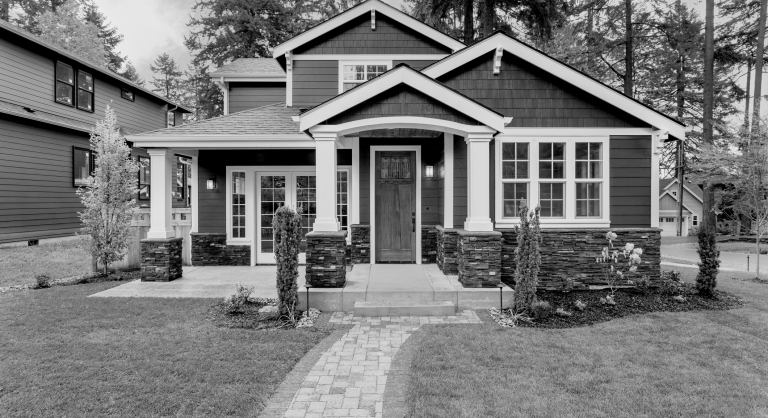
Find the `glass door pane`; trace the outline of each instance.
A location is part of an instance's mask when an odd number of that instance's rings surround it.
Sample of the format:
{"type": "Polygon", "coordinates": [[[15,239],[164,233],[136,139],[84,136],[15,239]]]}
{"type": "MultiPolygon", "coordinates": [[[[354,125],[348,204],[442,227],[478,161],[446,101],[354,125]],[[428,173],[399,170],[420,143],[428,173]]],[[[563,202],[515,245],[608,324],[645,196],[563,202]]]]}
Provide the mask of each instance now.
{"type": "Polygon", "coordinates": [[[273,235],[272,222],[274,214],[278,208],[287,204],[286,199],[286,175],[259,175],[259,218],[260,232],[259,236],[261,253],[274,253],[274,239],[273,235]]]}
{"type": "Polygon", "coordinates": [[[316,175],[307,173],[294,173],[295,206],[296,210],[301,214],[302,220],[302,230],[300,248],[300,252],[306,252],[306,234],[311,232],[316,216],[316,175]]]}

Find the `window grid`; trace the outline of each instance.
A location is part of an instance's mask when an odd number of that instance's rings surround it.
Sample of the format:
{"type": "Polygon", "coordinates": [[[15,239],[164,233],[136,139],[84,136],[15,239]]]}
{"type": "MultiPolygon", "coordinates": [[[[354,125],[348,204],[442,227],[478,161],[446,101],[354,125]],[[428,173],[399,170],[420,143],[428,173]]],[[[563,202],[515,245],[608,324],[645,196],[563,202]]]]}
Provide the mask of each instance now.
{"type": "Polygon", "coordinates": [[[286,176],[282,175],[276,176],[266,175],[262,175],[260,182],[260,229],[261,253],[270,253],[274,252],[274,238],[272,225],[274,214],[278,208],[286,204],[286,176]]]}
{"type": "Polygon", "coordinates": [[[337,215],[338,221],[342,230],[348,230],[349,224],[348,205],[349,176],[347,170],[339,170],[337,173],[337,198],[336,202],[337,206],[337,215]]]}
{"type": "Polygon", "coordinates": [[[56,62],[56,76],[55,74],[56,84],[55,101],[73,107],[75,106],[75,87],[74,70],[72,66],[60,62],[56,62]]]}
{"type": "Polygon", "coordinates": [[[151,175],[150,158],[141,156],[139,156],[138,161],[140,166],[139,169],[139,187],[138,200],[149,200],[151,195],[150,194],[151,175]]]}
{"type": "Polygon", "coordinates": [[[575,144],[576,156],[575,160],[576,176],[577,179],[598,179],[602,178],[602,143],[596,142],[579,142],[575,144]]]}
{"type": "Polygon", "coordinates": [[[565,143],[555,143],[545,142],[539,144],[539,178],[544,179],[565,179],[565,143]]]}
{"type": "Polygon", "coordinates": [[[245,172],[232,172],[231,195],[232,193],[232,238],[246,238],[246,216],[245,207],[246,203],[245,192],[245,172]]]}
{"type": "Polygon", "coordinates": [[[565,202],[565,183],[544,183],[540,183],[539,203],[541,207],[541,217],[556,218],[564,218],[565,202]]]}
{"type": "Polygon", "coordinates": [[[369,80],[371,80],[388,71],[388,65],[379,63],[346,63],[342,65],[342,92],[349,90],[369,80]]]}
{"type": "Polygon", "coordinates": [[[698,215],[693,215],[692,218],[692,226],[698,226],[698,215]]]}
{"type": "Polygon", "coordinates": [[[296,207],[300,212],[302,218],[300,252],[306,252],[306,234],[311,232],[316,216],[316,175],[296,175],[296,207]]]}
{"type": "Polygon", "coordinates": [[[77,109],[84,110],[90,112],[94,112],[94,80],[91,74],[79,69],[77,79],[77,109]]]}
{"type": "Polygon", "coordinates": [[[529,197],[529,184],[528,180],[530,175],[529,170],[530,152],[529,143],[502,143],[502,209],[504,218],[517,218],[520,206],[523,201],[527,201],[529,197]],[[518,181],[522,179],[527,181],[518,181]]]}
{"type": "Polygon", "coordinates": [[[602,184],[597,182],[582,182],[576,184],[576,217],[601,217],[601,188],[602,184]]]}

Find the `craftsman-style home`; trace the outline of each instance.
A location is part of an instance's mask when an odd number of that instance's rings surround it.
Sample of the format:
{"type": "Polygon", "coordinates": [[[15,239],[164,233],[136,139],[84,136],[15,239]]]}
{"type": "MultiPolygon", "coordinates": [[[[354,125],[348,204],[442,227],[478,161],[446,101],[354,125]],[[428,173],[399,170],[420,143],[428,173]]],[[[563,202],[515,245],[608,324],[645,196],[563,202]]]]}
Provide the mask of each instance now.
{"type": "Polygon", "coordinates": [[[579,286],[598,284],[602,277],[594,264],[609,230],[617,232],[619,241],[641,245],[651,278],[659,275],[659,150],[665,141],[685,138],[684,124],[614,90],[510,36],[499,32],[469,47],[378,0],[368,0],[275,47],[272,58],[241,58],[215,71],[213,77],[225,93],[225,116],[127,137],[137,146],[147,149],[151,159],[151,225],[145,246],[145,274],[175,277],[181,270],[168,267],[164,256],[153,262],[152,254],[174,253],[179,242],[169,224],[173,154],[192,155],[193,174],[192,263],[203,265],[253,265],[274,263],[272,213],[283,204],[301,209],[305,229],[301,260],[306,263],[307,284],[324,287],[343,286],[348,263],[437,263],[446,274],[457,274],[464,287],[485,287],[512,280],[518,208],[523,200],[540,206],[543,233],[541,285],[555,287],[564,276],[573,277],[579,286]]]}

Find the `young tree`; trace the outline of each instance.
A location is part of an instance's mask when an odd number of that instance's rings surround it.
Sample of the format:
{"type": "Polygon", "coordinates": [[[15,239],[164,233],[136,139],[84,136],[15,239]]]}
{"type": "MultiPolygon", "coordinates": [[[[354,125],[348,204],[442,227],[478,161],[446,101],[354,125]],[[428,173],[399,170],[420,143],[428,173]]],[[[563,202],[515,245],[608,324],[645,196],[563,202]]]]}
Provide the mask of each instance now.
{"type": "Polygon", "coordinates": [[[299,255],[299,247],[301,240],[301,215],[287,206],[281,206],[275,213],[272,223],[274,234],[275,245],[274,249],[277,268],[278,311],[280,315],[291,319],[295,318],[294,313],[298,299],[297,286],[299,255]]]}
{"type": "Polygon", "coordinates": [[[77,0],[70,0],[58,6],[55,11],[51,10],[45,12],[40,16],[38,24],[40,38],[52,44],[62,47],[77,56],[88,60],[101,66],[106,66],[108,55],[103,43],[98,34],[98,28],[92,24],[85,22],[80,15],[81,11],[77,0]]]}
{"type": "Polygon", "coordinates": [[[515,275],[515,290],[514,307],[517,312],[528,311],[536,300],[536,292],[541,261],[540,250],[541,237],[539,216],[541,211],[539,206],[529,213],[527,203],[522,202],[519,209],[520,224],[517,228],[517,247],[515,251],[516,266],[515,275]]]}
{"type": "Polygon", "coordinates": [[[130,158],[130,149],[125,140],[119,133],[116,116],[113,110],[107,105],[104,120],[98,121],[91,135],[91,147],[96,157],[95,171],[87,180],[86,186],[77,190],[84,208],[79,214],[83,225],[82,232],[92,237],[92,253],[97,263],[103,266],[105,275],[109,265],[123,258],[133,236],[131,228],[131,220],[137,206],[133,197],[138,191],[137,178],[138,164],[130,158]]]}
{"type": "Polygon", "coordinates": [[[158,76],[153,76],[151,83],[153,87],[151,90],[163,95],[168,99],[175,102],[181,101],[183,89],[183,74],[174,59],[165,52],[156,58],[153,64],[150,64],[151,71],[158,76]]]}

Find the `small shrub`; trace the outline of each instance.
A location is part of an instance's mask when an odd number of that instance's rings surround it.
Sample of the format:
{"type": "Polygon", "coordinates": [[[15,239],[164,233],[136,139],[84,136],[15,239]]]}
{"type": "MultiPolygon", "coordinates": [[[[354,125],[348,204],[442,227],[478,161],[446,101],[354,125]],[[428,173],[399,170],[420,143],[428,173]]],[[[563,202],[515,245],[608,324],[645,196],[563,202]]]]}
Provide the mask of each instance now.
{"type": "Polygon", "coordinates": [[[522,201],[519,208],[520,224],[517,228],[517,247],[515,251],[516,262],[515,279],[515,310],[521,312],[531,310],[536,297],[536,291],[541,260],[540,253],[541,234],[539,217],[541,208],[537,206],[533,212],[529,214],[527,203],[522,201]]]}
{"type": "Polygon", "coordinates": [[[608,295],[605,297],[600,299],[600,301],[602,305],[611,306],[615,306],[616,304],[613,293],[612,295],[608,295]]]}
{"type": "Polygon", "coordinates": [[[586,303],[579,299],[574,302],[574,306],[576,310],[580,311],[584,311],[586,309],[587,305],[586,303]]]}
{"type": "Polygon", "coordinates": [[[644,294],[647,294],[650,289],[650,285],[651,283],[649,277],[644,275],[639,278],[633,279],[628,280],[628,284],[636,286],[634,288],[644,294]]]}
{"type": "Polygon", "coordinates": [[[52,280],[50,276],[46,274],[37,274],[35,277],[36,282],[36,286],[38,289],[49,288],[51,285],[52,280]]]}
{"type": "Polygon", "coordinates": [[[240,283],[236,284],[236,290],[235,294],[224,298],[223,302],[225,311],[230,315],[239,314],[244,311],[244,307],[248,302],[250,296],[253,292],[255,288],[253,287],[245,286],[240,283]]]}
{"type": "Polygon", "coordinates": [[[698,236],[698,253],[700,257],[699,270],[696,279],[696,288],[701,295],[708,296],[712,296],[716,285],[717,276],[720,264],[719,257],[720,253],[716,245],[716,235],[708,231],[707,228],[702,228],[698,236]]]}
{"type": "Polygon", "coordinates": [[[557,309],[555,313],[557,316],[566,317],[570,317],[573,315],[572,313],[565,310],[561,307],[562,308],[557,308],[557,309]]]}
{"type": "Polygon", "coordinates": [[[541,320],[549,318],[552,314],[552,307],[550,303],[546,301],[534,301],[530,306],[530,313],[532,317],[541,320]]]}
{"type": "Polygon", "coordinates": [[[660,285],[659,289],[659,293],[670,296],[674,296],[686,293],[687,289],[686,285],[681,279],[680,272],[676,271],[666,271],[662,272],[660,285]]]}

